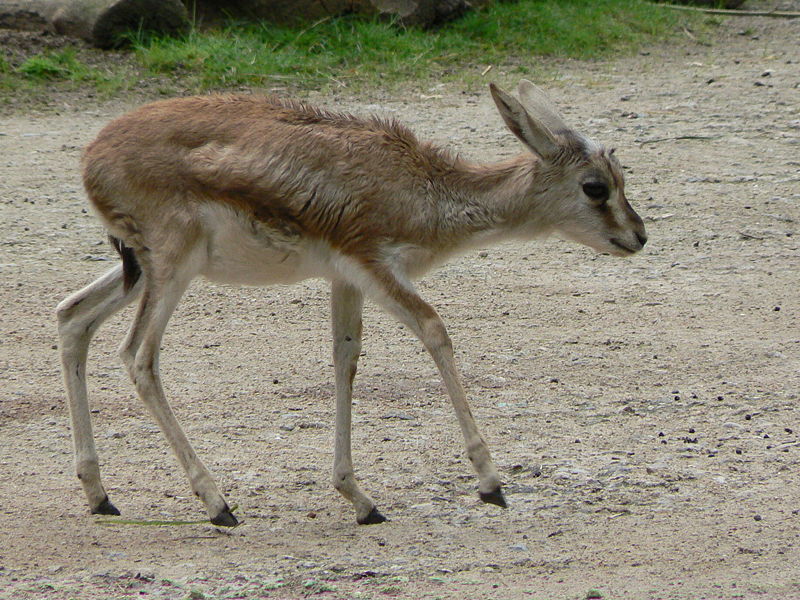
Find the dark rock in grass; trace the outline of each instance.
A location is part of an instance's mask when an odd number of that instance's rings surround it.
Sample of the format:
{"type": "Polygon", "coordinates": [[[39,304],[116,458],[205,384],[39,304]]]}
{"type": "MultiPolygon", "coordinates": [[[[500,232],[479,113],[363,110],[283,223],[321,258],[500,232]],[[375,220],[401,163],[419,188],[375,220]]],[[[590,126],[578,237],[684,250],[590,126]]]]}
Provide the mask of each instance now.
{"type": "Polygon", "coordinates": [[[745,0],[725,0],[723,3],[718,0],[671,0],[672,3],[685,4],[715,8],[735,9],[742,5],[745,0]]]}
{"type": "Polygon", "coordinates": [[[154,32],[172,34],[188,32],[190,25],[186,9],[181,0],[0,0],[0,25],[10,28],[28,30],[49,29],[66,36],[81,38],[98,47],[110,48],[122,45],[126,42],[126,35],[132,32],[154,32]]]}
{"type": "Polygon", "coordinates": [[[271,21],[281,23],[311,22],[328,17],[354,13],[365,15],[379,15],[403,25],[411,26],[430,27],[457,17],[469,9],[487,3],[489,0],[480,0],[473,2],[466,0],[242,0],[236,3],[224,2],[217,0],[197,0],[196,5],[197,16],[201,22],[211,22],[223,20],[228,17],[271,21]]]}

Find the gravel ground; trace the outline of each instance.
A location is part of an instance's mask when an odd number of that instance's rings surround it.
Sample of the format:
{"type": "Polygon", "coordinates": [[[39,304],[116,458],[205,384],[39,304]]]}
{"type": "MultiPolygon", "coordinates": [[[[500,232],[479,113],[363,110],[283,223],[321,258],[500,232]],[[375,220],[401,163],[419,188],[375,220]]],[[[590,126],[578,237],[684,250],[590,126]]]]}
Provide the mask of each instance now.
{"type": "MultiPolygon", "coordinates": [[[[420,289],[448,323],[474,410],[507,485],[508,510],[481,504],[457,425],[433,365],[416,340],[372,305],[365,312],[365,343],[355,390],[354,438],[356,473],[390,522],[357,527],[350,507],[329,485],[333,438],[333,378],[329,346],[328,285],[313,281],[289,287],[246,289],[195,282],[165,334],[162,370],[168,395],[183,425],[244,524],[223,532],[206,522],[176,524],[205,517],[164,440],[137,400],[115,354],[132,312],[110,319],[92,347],[88,374],[104,480],[113,501],[133,523],[89,515],[72,466],[70,432],[58,362],[53,309],[59,300],[107,270],[116,261],[96,220],[88,212],[77,172],[80,151],[104,124],[132,104],[84,102],[41,112],[10,110],[0,117],[0,305],[0,464],[7,476],[0,490],[0,598],[323,598],[800,598],[800,450],[798,280],[800,266],[800,20],[737,18],[726,20],[708,41],[688,34],[681,45],[652,47],[638,56],[607,62],[561,61],[547,65],[557,75],[545,84],[575,127],[618,149],[628,180],[628,195],[646,222],[651,240],[644,252],[628,261],[600,255],[558,240],[490,248],[455,261],[420,282],[420,289]],[[173,521],[169,526],[146,525],[145,520],[173,521]]],[[[520,151],[485,93],[464,93],[452,84],[419,93],[354,98],[308,97],[331,108],[396,115],[419,133],[480,160],[495,160],[520,151]]],[[[798,2],[781,2],[782,8],[800,10],[798,2]]]]}

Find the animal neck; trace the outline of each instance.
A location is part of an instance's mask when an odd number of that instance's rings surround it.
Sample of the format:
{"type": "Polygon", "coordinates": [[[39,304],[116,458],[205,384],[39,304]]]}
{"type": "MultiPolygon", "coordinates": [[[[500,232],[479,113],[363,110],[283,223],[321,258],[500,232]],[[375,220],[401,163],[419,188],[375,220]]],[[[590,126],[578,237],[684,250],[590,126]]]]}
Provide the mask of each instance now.
{"type": "Polygon", "coordinates": [[[546,189],[546,185],[537,183],[541,180],[541,163],[535,160],[529,154],[492,164],[478,164],[461,161],[443,178],[443,189],[447,190],[442,204],[447,207],[441,223],[444,229],[450,229],[453,235],[445,237],[460,241],[456,246],[466,248],[496,243],[506,239],[519,238],[528,239],[547,234],[550,228],[541,193],[546,189]]]}

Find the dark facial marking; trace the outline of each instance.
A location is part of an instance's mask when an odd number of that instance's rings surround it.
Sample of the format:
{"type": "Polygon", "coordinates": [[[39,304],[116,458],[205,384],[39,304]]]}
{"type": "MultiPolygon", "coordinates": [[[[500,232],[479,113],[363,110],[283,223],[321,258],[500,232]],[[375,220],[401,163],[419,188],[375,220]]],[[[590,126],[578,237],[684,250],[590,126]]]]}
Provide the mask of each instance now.
{"type": "Polygon", "coordinates": [[[610,191],[607,184],[602,181],[589,181],[584,183],[582,187],[583,191],[590,199],[599,204],[605,204],[608,200],[610,195],[610,191]]]}

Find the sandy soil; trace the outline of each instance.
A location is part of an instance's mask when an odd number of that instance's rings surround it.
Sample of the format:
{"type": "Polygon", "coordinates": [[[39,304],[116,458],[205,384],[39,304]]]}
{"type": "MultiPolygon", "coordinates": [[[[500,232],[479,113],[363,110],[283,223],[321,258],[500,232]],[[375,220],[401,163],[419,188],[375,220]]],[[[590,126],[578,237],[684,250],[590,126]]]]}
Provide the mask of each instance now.
{"type": "MultiPolygon", "coordinates": [[[[0,533],[0,598],[382,598],[800,598],[800,334],[797,284],[800,270],[800,21],[737,18],[724,22],[711,46],[694,39],[615,62],[560,62],[554,81],[544,81],[572,124],[617,149],[628,175],[628,195],[645,219],[651,240],[643,254],[623,261],[555,240],[487,249],[447,265],[419,285],[448,323],[476,415],[506,482],[508,510],[481,504],[454,417],[430,358],[407,332],[371,305],[365,313],[365,347],[357,380],[354,432],[356,473],[391,522],[374,526],[356,526],[351,507],[329,486],[333,430],[333,393],[325,282],[261,290],[194,283],[165,335],[162,369],[168,394],[187,432],[244,523],[225,532],[205,523],[157,526],[90,516],[72,466],[70,431],[59,370],[53,310],[58,301],[111,267],[116,262],[95,219],[86,210],[77,167],[81,149],[109,119],[129,108],[115,103],[0,116],[0,306],[0,533]]],[[[105,486],[127,520],[203,520],[205,516],[160,434],[135,397],[115,353],[131,314],[129,310],[103,327],[92,349],[88,374],[105,486]]],[[[453,86],[407,97],[312,99],[339,108],[396,115],[420,133],[476,158],[493,160],[519,151],[485,94],[466,94],[453,86]]]]}

